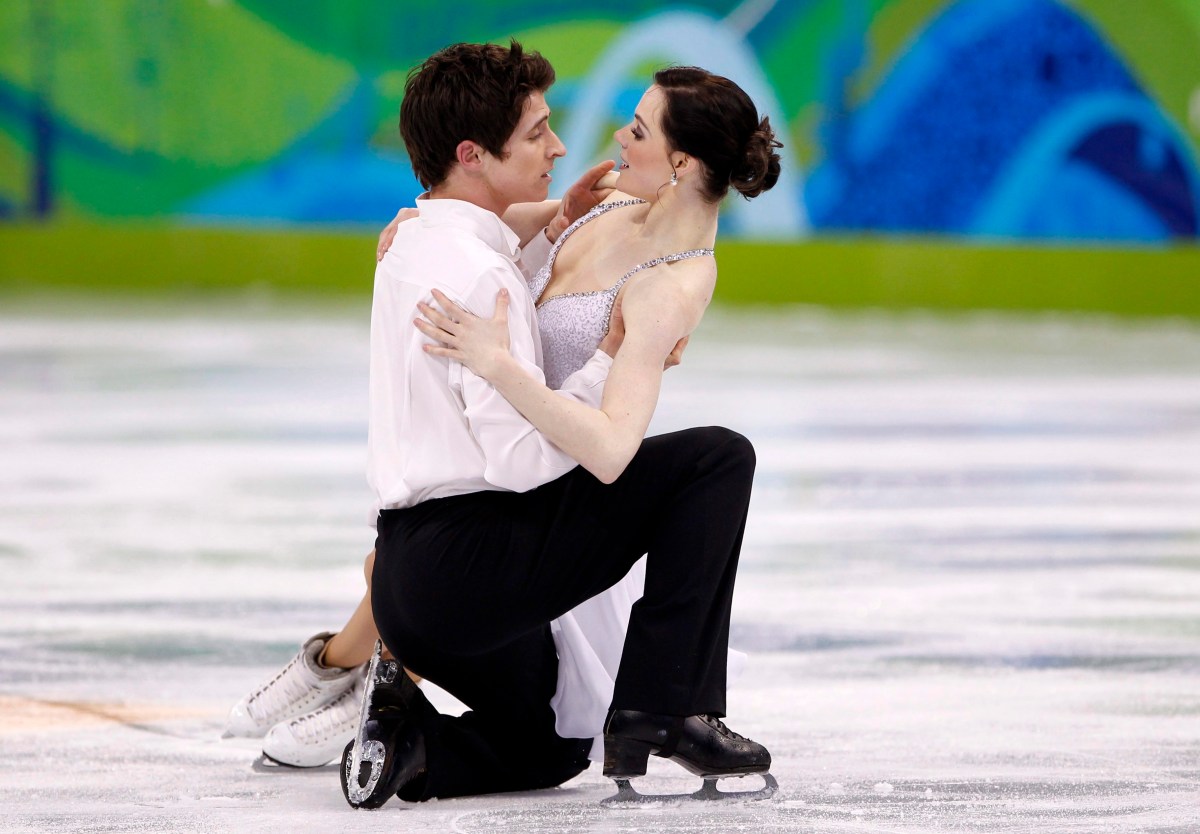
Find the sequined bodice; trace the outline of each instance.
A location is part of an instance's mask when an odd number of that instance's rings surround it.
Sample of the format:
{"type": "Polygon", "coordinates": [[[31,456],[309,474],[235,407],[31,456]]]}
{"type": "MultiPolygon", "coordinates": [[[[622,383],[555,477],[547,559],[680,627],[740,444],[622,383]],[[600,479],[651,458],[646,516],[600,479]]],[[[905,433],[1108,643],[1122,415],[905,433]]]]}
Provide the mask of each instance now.
{"type": "Polygon", "coordinates": [[[550,281],[557,254],[570,235],[582,225],[611,210],[645,203],[640,198],[599,204],[577,220],[563,232],[551,250],[546,262],[530,282],[530,289],[536,303],[547,386],[558,389],[564,380],[588,361],[607,332],[613,305],[622,286],[636,273],[661,264],[704,255],[713,255],[713,249],[694,249],[655,258],[637,265],[612,286],[602,290],[561,294],[541,299],[550,281]]]}

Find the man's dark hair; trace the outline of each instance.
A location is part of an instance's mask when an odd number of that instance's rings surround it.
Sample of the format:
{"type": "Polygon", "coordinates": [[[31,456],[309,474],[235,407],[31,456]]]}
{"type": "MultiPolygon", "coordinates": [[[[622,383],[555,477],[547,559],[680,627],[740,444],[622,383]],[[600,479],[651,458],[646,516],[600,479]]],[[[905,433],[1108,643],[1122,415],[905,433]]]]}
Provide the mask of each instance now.
{"type": "Polygon", "coordinates": [[[529,95],[547,90],[555,80],[554,69],[538,52],[525,52],[520,44],[514,40],[508,45],[458,43],[444,48],[410,71],[401,107],[399,128],[415,174],[425,189],[433,188],[444,181],[456,159],[456,148],[464,139],[476,142],[492,155],[504,158],[503,148],[517,127],[529,95]]]}

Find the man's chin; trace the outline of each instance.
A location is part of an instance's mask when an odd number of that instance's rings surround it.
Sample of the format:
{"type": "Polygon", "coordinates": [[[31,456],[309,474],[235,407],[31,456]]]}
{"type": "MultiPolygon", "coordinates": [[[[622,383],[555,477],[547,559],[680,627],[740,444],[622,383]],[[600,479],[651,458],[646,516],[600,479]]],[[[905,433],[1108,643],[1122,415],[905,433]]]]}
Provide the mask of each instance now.
{"type": "Polygon", "coordinates": [[[515,184],[506,193],[512,204],[541,202],[547,199],[551,181],[545,177],[533,182],[529,182],[519,187],[515,184]]]}

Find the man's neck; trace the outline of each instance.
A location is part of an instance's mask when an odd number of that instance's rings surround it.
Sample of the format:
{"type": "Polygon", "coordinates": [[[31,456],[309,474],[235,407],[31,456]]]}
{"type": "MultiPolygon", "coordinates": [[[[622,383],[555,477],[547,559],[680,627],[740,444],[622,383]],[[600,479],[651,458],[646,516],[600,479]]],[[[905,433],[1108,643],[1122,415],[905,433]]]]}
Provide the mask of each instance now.
{"type": "Polygon", "coordinates": [[[500,199],[495,194],[490,192],[486,187],[469,180],[464,180],[453,176],[429,191],[428,199],[453,199],[471,203],[501,217],[511,204],[500,199]]]}

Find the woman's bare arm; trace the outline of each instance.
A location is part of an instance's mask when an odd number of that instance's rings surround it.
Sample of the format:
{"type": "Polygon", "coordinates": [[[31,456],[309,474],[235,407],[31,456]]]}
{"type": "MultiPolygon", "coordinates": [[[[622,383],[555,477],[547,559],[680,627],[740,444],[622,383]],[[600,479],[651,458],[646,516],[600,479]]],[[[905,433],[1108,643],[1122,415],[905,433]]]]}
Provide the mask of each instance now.
{"type": "MultiPolygon", "coordinates": [[[[573,222],[612,193],[616,177],[612,172],[612,161],[604,161],[587,170],[567,191],[562,200],[548,200],[537,203],[514,203],[502,216],[502,220],[518,235],[522,248],[545,227],[551,243],[573,222]]],[[[400,223],[418,216],[417,209],[409,207],[400,210],[381,232],[377,244],[377,261],[381,260],[390,247],[400,223]]]]}
{"type": "Polygon", "coordinates": [[[538,203],[513,204],[503,215],[502,219],[520,238],[523,247],[545,227],[549,241],[554,242],[569,225],[611,194],[617,176],[611,173],[614,162],[606,160],[586,170],[566,192],[561,200],[549,200],[538,203]]]}
{"type": "Polygon", "coordinates": [[[525,246],[537,234],[549,225],[559,211],[561,201],[557,199],[543,201],[539,203],[517,203],[510,206],[501,217],[504,223],[518,235],[521,246],[525,246]]]}
{"type": "Polygon", "coordinates": [[[507,296],[498,297],[496,313],[491,319],[480,319],[456,307],[448,298],[436,291],[434,296],[447,315],[425,305],[421,309],[430,322],[416,321],[422,332],[446,346],[426,346],[428,353],[454,358],[488,381],[545,436],[603,482],[611,483],[622,473],[640,445],[657,404],[665,361],[680,341],[695,328],[706,304],[682,288],[679,282],[659,279],[630,282],[623,300],[625,335],[610,371],[599,410],[563,398],[527,374],[507,350],[507,296]]]}

